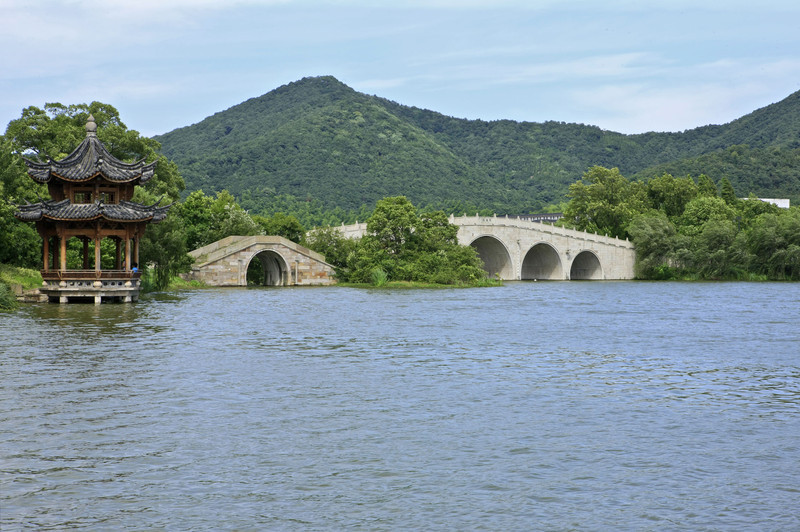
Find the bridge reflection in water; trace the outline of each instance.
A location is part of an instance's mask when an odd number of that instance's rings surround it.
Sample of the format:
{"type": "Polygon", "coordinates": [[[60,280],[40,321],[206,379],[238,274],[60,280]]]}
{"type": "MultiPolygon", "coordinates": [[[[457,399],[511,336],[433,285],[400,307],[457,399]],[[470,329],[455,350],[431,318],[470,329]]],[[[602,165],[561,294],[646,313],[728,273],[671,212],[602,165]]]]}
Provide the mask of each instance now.
{"type": "MultiPolygon", "coordinates": [[[[459,227],[458,239],[461,244],[474,246],[490,276],[506,280],[621,280],[634,278],[635,249],[629,241],[560,227],[546,223],[507,217],[451,216],[449,221],[459,227]]],[[[366,223],[339,226],[339,231],[346,237],[361,237],[366,231],[366,223]]]]}

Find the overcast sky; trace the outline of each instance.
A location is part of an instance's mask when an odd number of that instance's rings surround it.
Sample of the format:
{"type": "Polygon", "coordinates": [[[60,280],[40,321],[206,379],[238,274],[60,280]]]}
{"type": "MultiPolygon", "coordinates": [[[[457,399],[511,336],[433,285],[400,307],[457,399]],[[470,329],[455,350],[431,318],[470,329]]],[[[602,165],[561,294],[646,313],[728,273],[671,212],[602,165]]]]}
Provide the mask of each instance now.
{"type": "Polygon", "coordinates": [[[55,102],[70,104],[99,101],[116,106],[127,126],[149,136],[192,124],[241,102],[307,76],[331,75],[358,91],[461,118],[578,122],[620,132],[677,131],[730,121],[800,90],[800,1],[617,0],[305,0],[0,0],[0,131],[27,106],[55,102]]]}

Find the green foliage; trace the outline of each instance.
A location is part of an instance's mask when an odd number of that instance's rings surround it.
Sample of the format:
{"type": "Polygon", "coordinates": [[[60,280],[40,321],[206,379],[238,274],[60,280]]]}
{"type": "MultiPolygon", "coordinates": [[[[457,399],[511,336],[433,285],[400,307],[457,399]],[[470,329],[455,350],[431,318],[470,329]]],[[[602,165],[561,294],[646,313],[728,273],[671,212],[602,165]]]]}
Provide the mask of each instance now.
{"type": "Polygon", "coordinates": [[[224,190],[217,193],[215,197],[205,195],[201,189],[190,194],[183,203],[177,205],[177,213],[182,219],[186,245],[190,251],[232,235],[244,236],[262,234],[262,230],[256,222],[238,204],[231,194],[224,190]]]}
{"type": "Polygon", "coordinates": [[[727,176],[724,176],[720,182],[719,192],[721,197],[727,204],[731,206],[735,206],[738,204],[739,200],[736,195],[735,191],[730,181],[727,176]]]}
{"type": "Polygon", "coordinates": [[[375,243],[378,250],[382,253],[393,256],[400,256],[411,243],[412,236],[419,223],[415,208],[407,198],[403,196],[385,198],[378,202],[373,214],[367,222],[367,231],[375,243]]]}
{"type": "Polygon", "coordinates": [[[698,186],[691,177],[687,176],[683,178],[675,178],[670,174],[666,173],[660,176],[650,179],[647,183],[647,193],[650,206],[665,213],[671,219],[681,216],[685,209],[687,204],[698,195],[698,186]]]}
{"type": "Polygon", "coordinates": [[[306,230],[294,215],[288,215],[279,212],[270,217],[256,215],[252,217],[254,221],[260,228],[263,234],[281,236],[297,243],[301,243],[305,236],[306,230]]]}
{"type": "MultiPolygon", "coordinates": [[[[39,265],[42,259],[41,240],[36,231],[31,225],[18,221],[14,215],[16,208],[12,205],[0,203],[0,263],[12,264],[17,266],[33,268],[39,265]]],[[[2,194],[2,186],[0,186],[0,194],[2,194]]]]}
{"type": "Polygon", "coordinates": [[[387,273],[380,268],[378,266],[372,270],[371,275],[371,284],[377,287],[381,287],[386,285],[388,281],[388,277],[387,273]]]}
{"type": "Polygon", "coordinates": [[[696,235],[701,232],[704,225],[711,220],[733,220],[735,216],[735,210],[728,205],[723,199],[715,196],[699,195],[687,204],[681,217],[681,223],[682,233],[690,235],[696,235]]]}
{"type": "Polygon", "coordinates": [[[4,137],[0,137],[0,262],[25,267],[35,267],[41,260],[41,244],[40,239],[34,228],[29,224],[18,221],[14,215],[16,211],[15,204],[38,201],[38,194],[46,194],[46,190],[42,185],[37,185],[28,177],[24,166],[20,157],[13,153],[13,144],[4,137]]]}
{"type": "Polygon", "coordinates": [[[350,277],[350,272],[349,263],[353,258],[358,244],[357,240],[346,238],[334,227],[328,227],[324,228],[318,228],[311,231],[306,235],[303,245],[323,255],[326,261],[334,267],[338,279],[344,280],[350,277]]]}
{"type": "Polygon", "coordinates": [[[698,178],[698,195],[702,196],[713,197],[718,196],[718,192],[717,187],[711,178],[704,174],[700,174],[698,178]]]}
{"type": "Polygon", "coordinates": [[[34,269],[19,267],[7,264],[0,264],[0,281],[10,285],[20,285],[24,289],[35,289],[42,285],[42,278],[39,271],[34,269]]]}
{"type": "Polygon", "coordinates": [[[140,260],[144,268],[146,284],[143,282],[145,291],[154,290],[163,290],[167,288],[174,277],[190,270],[193,260],[187,253],[187,247],[183,222],[178,213],[170,212],[166,219],[149,227],[141,241],[140,260]],[[149,266],[153,266],[152,274],[149,266]]]}
{"type": "Polygon", "coordinates": [[[611,169],[595,166],[587,171],[582,178],[590,184],[579,181],[569,186],[569,194],[571,199],[564,212],[564,224],[583,230],[627,239],[627,227],[636,215],[642,212],[646,207],[647,191],[642,183],[628,181],[617,168],[611,169]]]}
{"type": "Polygon", "coordinates": [[[636,250],[636,261],[635,268],[636,276],[640,278],[662,279],[671,277],[668,262],[677,245],[676,236],[676,229],[665,213],[661,211],[652,211],[636,216],[629,225],[628,230],[636,250]]]}
{"type": "MultiPolygon", "coordinates": [[[[378,202],[373,215],[367,222],[367,234],[348,251],[344,266],[337,264],[337,275],[343,281],[376,285],[394,281],[405,281],[417,283],[475,285],[483,282],[487,276],[473,247],[459,245],[456,239],[457,227],[451,225],[442,211],[419,215],[411,202],[403,196],[386,198],[378,202]]],[[[341,261],[345,247],[328,233],[315,233],[312,244],[321,252],[325,253],[317,242],[332,249],[335,262],[341,261]]]]}
{"type": "Polygon", "coordinates": [[[735,197],[729,182],[720,184],[721,196],[716,195],[717,186],[701,175],[702,187],[688,177],[676,179],[666,173],[645,183],[631,183],[615,170],[594,167],[585,177],[591,184],[577,183],[571,186],[572,198],[565,211],[568,220],[588,228],[612,234],[620,227],[618,211],[632,216],[625,228],[636,248],[635,272],[639,279],[800,279],[800,208],[782,209],[754,198],[742,201],[735,197]]]}
{"type": "Polygon", "coordinates": [[[38,288],[42,282],[42,278],[39,272],[35,270],[13,266],[6,264],[0,264],[0,311],[5,311],[12,310],[18,307],[18,303],[11,285],[17,286],[27,290],[38,288]]]}
{"type": "Polygon", "coordinates": [[[6,311],[15,309],[19,305],[9,286],[0,280],[0,311],[6,311]]]}
{"type": "Polygon", "coordinates": [[[12,152],[16,155],[42,160],[63,158],[74,150],[86,137],[86,124],[89,114],[93,115],[98,128],[97,135],[111,154],[123,161],[132,162],[137,160],[158,161],[153,178],[143,187],[156,195],[165,195],[173,201],[178,199],[185,185],[176,165],[158,153],[162,147],[156,140],[140,136],[136,130],[129,130],[121,120],[118,111],[112,106],[98,101],[90,104],[65,105],[58,103],[48,103],[42,108],[31,106],[23,109],[21,118],[9,122],[5,135],[11,144],[12,152]]]}
{"type": "Polygon", "coordinates": [[[794,207],[777,213],[767,213],[760,215],[754,220],[751,229],[747,232],[746,241],[747,249],[754,259],[753,268],[760,273],[767,274],[770,278],[800,280],[800,257],[798,253],[800,249],[800,209],[794,207]]]}
{"type": "Polygon", "coordinates": [[[800,148],[796,147],[796,140],[795,147],[774,145],[756,148],[743,145],[735,145],[693,157],[680,159],[655,166],[637,173],[634,177],[644,179],[665,173],[676,175],[707,175],[719,183],[719,193],[724,195],[725,180],[729,181],[731,187],[739,193],[738,197],[746,197],[750,195],[768,198],[790,198],[793,204],[800,203],[800,148]]]}

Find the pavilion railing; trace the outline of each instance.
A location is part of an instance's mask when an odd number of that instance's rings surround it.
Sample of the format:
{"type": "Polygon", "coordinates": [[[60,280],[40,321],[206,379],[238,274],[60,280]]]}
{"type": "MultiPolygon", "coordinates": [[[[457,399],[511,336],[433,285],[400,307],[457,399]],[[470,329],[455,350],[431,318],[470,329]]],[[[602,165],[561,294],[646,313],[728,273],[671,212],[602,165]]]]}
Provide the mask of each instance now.
{"type": "Polygon", "coordinates": [[[41,274],[44,281],[79,280],[138,280],[141,276],[141,271],[136,272],[125,270],[52,270],[46,271],[42,270],[41,274]]]}

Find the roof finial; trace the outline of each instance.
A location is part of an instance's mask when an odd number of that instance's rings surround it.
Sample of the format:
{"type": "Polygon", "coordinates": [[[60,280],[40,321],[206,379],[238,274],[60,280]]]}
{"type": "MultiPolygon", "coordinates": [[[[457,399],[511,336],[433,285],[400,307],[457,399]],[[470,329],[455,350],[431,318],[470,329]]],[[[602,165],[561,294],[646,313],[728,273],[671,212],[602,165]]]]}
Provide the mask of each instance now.
{"type": "Polygon", "coordinates": [[[87,120],[86,129],[87,137],[92,136],[96,136],[97,126],[94,117],[90,114],[87,120]]]}

